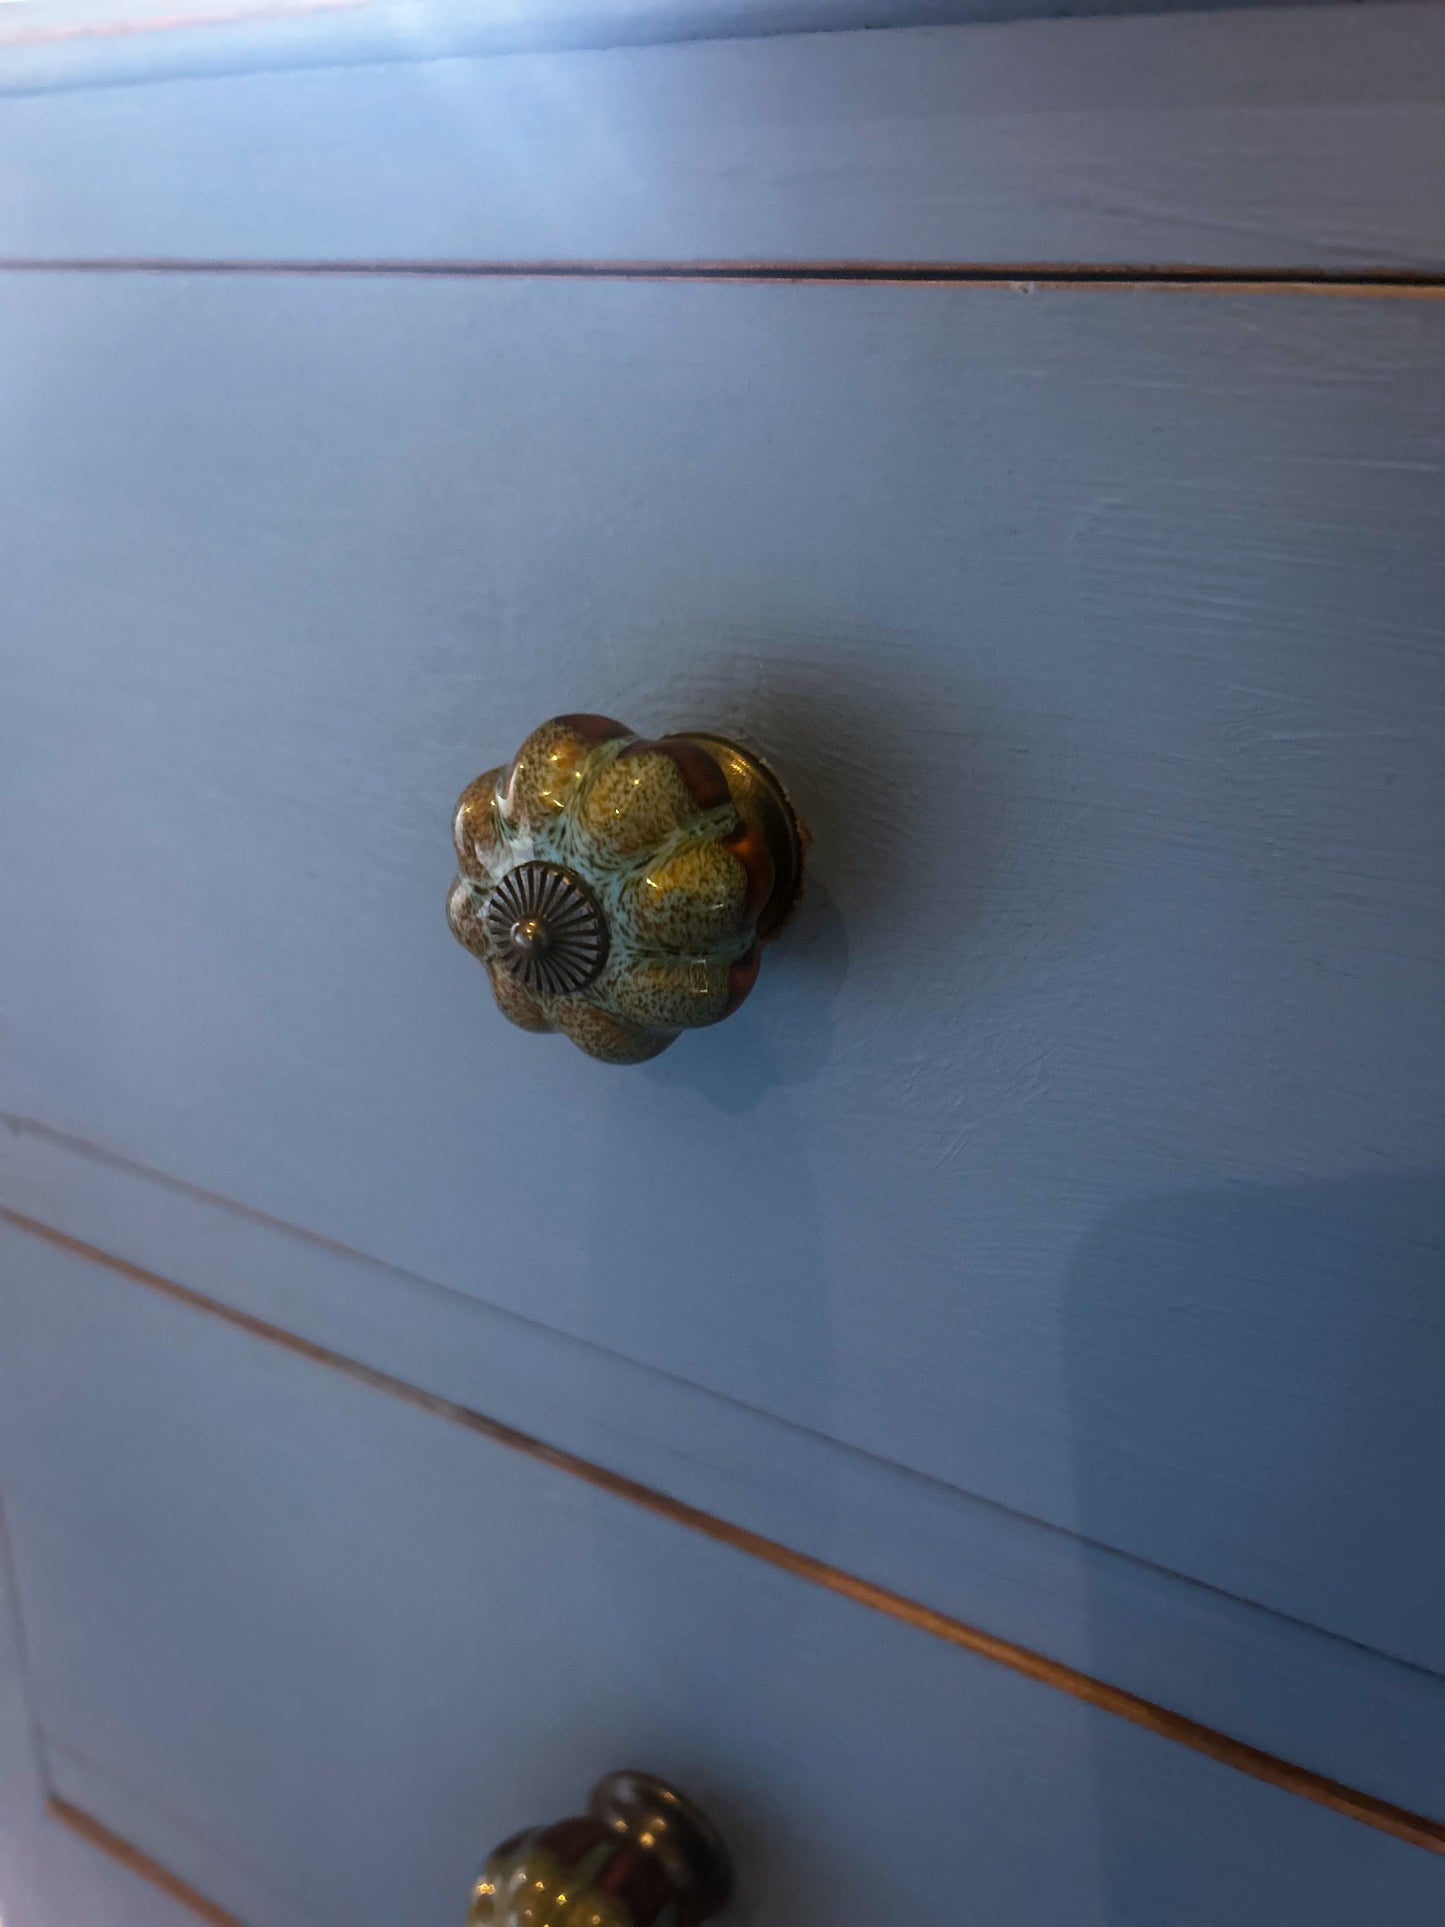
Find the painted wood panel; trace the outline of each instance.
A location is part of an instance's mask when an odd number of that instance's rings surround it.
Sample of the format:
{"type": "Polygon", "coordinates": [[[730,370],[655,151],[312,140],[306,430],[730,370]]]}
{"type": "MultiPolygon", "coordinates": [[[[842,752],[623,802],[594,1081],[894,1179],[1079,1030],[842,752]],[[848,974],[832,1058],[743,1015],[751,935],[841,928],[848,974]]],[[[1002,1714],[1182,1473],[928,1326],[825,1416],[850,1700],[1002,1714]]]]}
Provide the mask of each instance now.
{"type": "MultiPolygon", "coordinates": [[[[237,5],[237,0],[190,0],[163,15],[145,0],[9,0],[0,30],[0,50],[64,42],[71,59],[63,70],[69,79],[116,76],[117,48],[103,44],[116,38],[143,43],[120,51],[139,58],[122,72],[214,71],[239,49],[294,61],[325,61],[338,56],[336,11],[347,11],[339,45],[348,59],[529,52],[542,49],[621,46],[704,39],[965,24],[985,20],[1177,11],[1189,0],[529,0],[524,9],[504,0],[323,0],[274,0],[269,7],[237,5]]],[[[1213,7],[1256,6],[1263,0],[1210,0],[1213,7]]],[[[1320,4],[1322,0],[1285,0],[1285,4],[1320,4]]]]}
{"type": "Polygon", "coordinates": [[[0,1545],[0,1919],[10,1927],[195,1927],[195,1914],[55,1823],[45,1810],[46,1788],[32,1724],[7,1544],[0,1545]]]}
{"type": "MultiPolygon", "coordinates": [[[[301,31],[320,38],[308,56],[275,22],[199,36],[218,67],[265,69],[295,58],[332,63],[214,79],[163,79],[164,55],[149,36],[0,52],[0,255],[14,257],[717,261],[1196,265],[1226,269],[1445,270],[1445,18],[1437,7],[1398,5],[790,36],[498,58],[382,58],[365,9],[318,16],[301,31]]],[[[429,54],[427,21],[405,12],[413,44],[392,53],[429,54]]]]}
{"type": "Polygon", "coordinates": [[[1301,1767],[1419,1814],[1445,1817],[1445,1680],[968,1494],[520,1317],[341,1250],[33,1128],[9,1127],[1,1141],[0,1197],[37,1222],[144,1268],[151,1282],[202,1279],[208,1303],[253,1318],[454,1403],[810,1558],[1169,1709],[1301,1767]]]}
{"type": "Polygon", "coordinates": [[[28,1912],[39,1910],[32,1903],[32,1846],[40,1825],[43,1800],[30,1707],[27,1698],[13,1588],[8,1531],[0,1539],[0,1918],[22,1924],[28,1912]]]}
{"type": "Polygon", "coordinates": [[[111,1814],[223,1902],[244,1888],[251,1924],[448,1922],[488,1840],[528,1820],[568,1810],[593,1772],[626,1757],[672,1773],[713,1806],[737,1851],[741,1924],[914,1921],[920,1927],[1067,1920],[1081,1927],[1217,1927],[1218,1921],[1433,1924],[1445,1898],[1445,1862],[1226,1770],[662,1522],[49,1249],[5,1234],[6,1460],[38,1694],[60,1788],[111,1814]]]}
{"type": "Polygon", "coordinates": [[[13,700],[1,718],[8,803],[4,1104],[802,1427],[1419,1665],[1440,1667],[1439,1538],[1420,1532],[1438,1462],[1439,980],[1441,358],[1442,305],[1058,291],[73,278],[7,280],[3,601],[13,700]],[[752,738],[788,773],[818,838],[808,911],[739,1019],[625,1075],[505,1028],[439,917],[453,793],[549,712],[580,705],[663,726],[698,718],[752,738]]]}

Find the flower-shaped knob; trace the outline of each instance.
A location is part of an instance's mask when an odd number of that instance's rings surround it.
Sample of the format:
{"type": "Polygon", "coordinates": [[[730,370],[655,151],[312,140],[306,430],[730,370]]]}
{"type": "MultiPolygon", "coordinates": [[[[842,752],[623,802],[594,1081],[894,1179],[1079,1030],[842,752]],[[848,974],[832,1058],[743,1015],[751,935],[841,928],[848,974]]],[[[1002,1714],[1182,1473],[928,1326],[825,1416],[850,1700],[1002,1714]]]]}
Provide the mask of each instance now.
{"type": "Polygon", "coordinates": [[[449,923],[457,938],[484,963],[500,1010],[525,1030],[562,1032],[592,1056],[614,1063],[639,1063],[666,1048],[682,1030],[718,1022],[738,1007],[756,980],[761,945],[780,929],[801,888],[805,836],[779,782],[755,756],[721,737],[696,733],[645,741],[607,717],[574,714],[549,721],[531,734],[509,766],[482,774],[461,794],[453,822],[459,873],[448,902],[449,923]]]}
{"type": "Polygon", "coordinates": [[[518,1834],[493,1850],[474,1888],[466,1927],[653,1927],[653,1923],[692,1927],[717,1913],[729,1900],[733,1880],[727,1850],[706,1817],[678,1791],[650,1775],[624,1770],[607,1775],[592,1792],[588,1814],[518,1834]]]}

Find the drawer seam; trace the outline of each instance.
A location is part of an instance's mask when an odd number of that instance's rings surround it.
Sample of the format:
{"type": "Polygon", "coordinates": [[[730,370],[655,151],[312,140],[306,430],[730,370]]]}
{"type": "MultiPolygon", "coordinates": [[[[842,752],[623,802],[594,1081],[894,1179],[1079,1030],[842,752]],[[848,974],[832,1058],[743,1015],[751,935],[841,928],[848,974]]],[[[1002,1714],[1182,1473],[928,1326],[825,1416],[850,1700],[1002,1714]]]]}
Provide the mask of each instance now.
{"type": "Polygon", "coordinates": [[[240,1310],[1,1205],[0,1217],[17,1229],[258,1340],[273,1345],[433,1417],[441,1419],[759,1561],[935,1637],[1251,1777],[1428,1851],[1445,1857],[1445,1824],[1306,1768],[1016,1642],[991,1633],[602,1466],[505,1423],[240,1310]]]}

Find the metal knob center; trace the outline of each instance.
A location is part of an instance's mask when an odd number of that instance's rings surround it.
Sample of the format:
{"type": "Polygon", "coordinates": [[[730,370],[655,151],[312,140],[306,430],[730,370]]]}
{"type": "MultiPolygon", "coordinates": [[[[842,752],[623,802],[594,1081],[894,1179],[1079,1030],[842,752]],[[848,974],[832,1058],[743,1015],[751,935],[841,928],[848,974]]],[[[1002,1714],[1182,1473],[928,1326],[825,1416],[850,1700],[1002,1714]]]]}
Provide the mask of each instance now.
{"type": "Polygon", "coordinates": [[[519,919],[512,924],[509,934],[511,945],[521,958],[529,958],[542,955],[551,947],[551,935],[545,922],[536,917],[528,916],[519,919]]]}
{"type": "Polygon", "coordinates": [[[586,987],[600,974],[608,953],[608,931],[602,911],[590,888],[573,871],[544,860],[526,860],[506,873],[492,891],[483,912],[496,963],[543,996],[568,995],[586,987]]]}

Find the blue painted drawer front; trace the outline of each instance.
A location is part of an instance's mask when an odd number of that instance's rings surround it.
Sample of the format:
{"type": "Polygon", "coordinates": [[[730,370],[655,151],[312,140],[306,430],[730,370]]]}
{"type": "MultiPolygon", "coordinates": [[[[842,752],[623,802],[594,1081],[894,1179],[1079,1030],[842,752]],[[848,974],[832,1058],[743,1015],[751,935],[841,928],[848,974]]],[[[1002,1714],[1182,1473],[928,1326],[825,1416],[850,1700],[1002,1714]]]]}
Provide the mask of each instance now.
{"type": "Polygon", "coordinates": [[[218,1317],[260,1322],[420,1393],[438,1397],[763,1540],[778,1556],[797,1555],[950,1617],[967,1645],[971,1627],[1193,1718],[1238,1741],[1425,1816],[1445,1814],[1445,1679],[1017,1513],[460,1292],[451,1291],[34,1127],[0,1126],[7,1210],[24,1208],[13,1222],[153,1281],[203,1280],[202,1300],[218,1317]]]}
{"type": "MultiPolygon", "coordinates": [[[[1440,273],[1445,264],[1445,16],[1427,3],[1181,12],[1174,17],[792,34],[491,58],[438,58],[482,45],[475,11],[450,0],[318,10],[287,19],[259,10],[203,32],[69,38],[57,44],[0,47],[0,258],[322,262],[865,263],[1049,265],[1440,273]]],[[[536,8],[488,9],[518,19],[537,25],[536,8]]]]}
{"type": "Polygon", "coordinates": [[[1439,1536],[1420,1532],[1439,1461],[1440,993],[1442,308],[1435,303],[1114,291],[105,278],[8,278],[4,401],[7,865],[5,1105],[811,1429],[1424,1666],[1440,1665],[1439,1536]],[[699,720],[753,738],[789,776],[817,837],[806,912],[742,1015],[642,1070],[615,1074],[504,1026],[441,922],[447,809],[459,784],[559,707],[605,708],[653,728],[699,720]]]}
{"type": "Polygon", "coordinates": [[[1445,1862],[1263,1785],[751,1560],[3,1226],[4,1454],[34,1678],[55,1783],[255,1927],[450,1927],[480,1851],[519,1824],[569,1811],[594,1772],[628,1758],[671,1773],[714,1807],[737,1852],[742,1896],[730,1919],[756,1927],[955,1927],[1067,1922],[1069,1927],[1318,1926],[1434,1927],[1445,1901],[1445,1862]]]}

